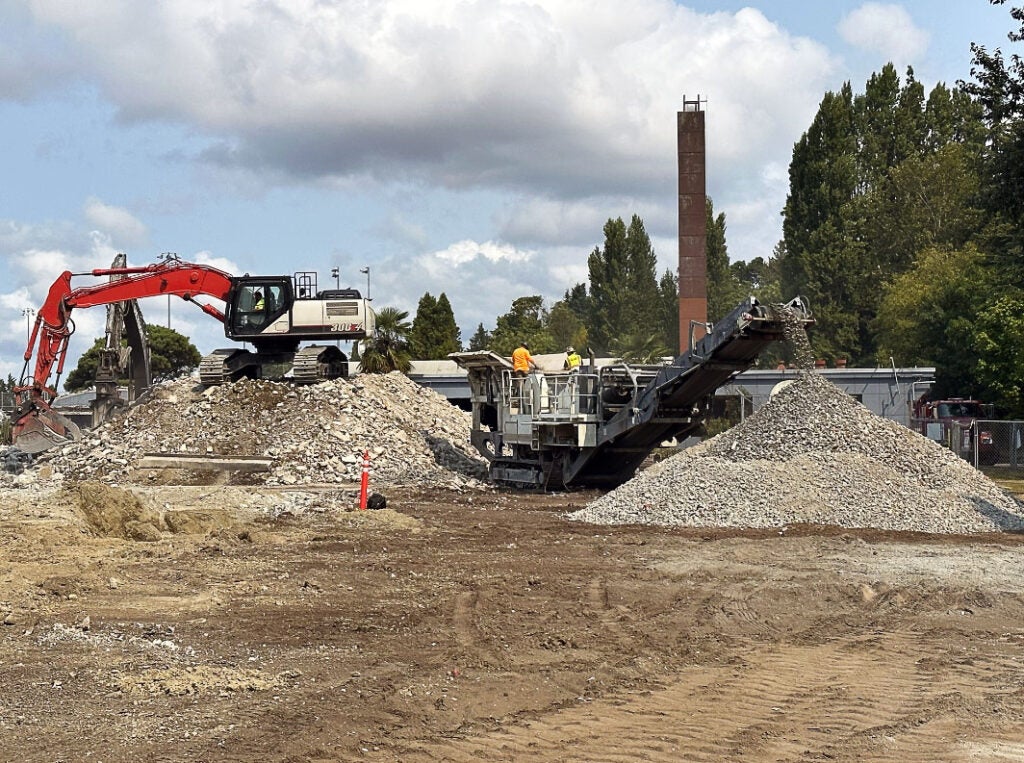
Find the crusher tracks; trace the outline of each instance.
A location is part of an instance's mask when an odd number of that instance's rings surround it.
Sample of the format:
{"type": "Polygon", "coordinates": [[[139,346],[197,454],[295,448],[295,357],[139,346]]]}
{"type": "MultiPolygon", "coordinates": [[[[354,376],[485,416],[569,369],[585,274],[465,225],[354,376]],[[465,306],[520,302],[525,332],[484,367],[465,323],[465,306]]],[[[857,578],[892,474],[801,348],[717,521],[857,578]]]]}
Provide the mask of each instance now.
{"type": "Polygon", "coordinates": [[[346,377],[348,373],[348,358],[339,348],[332,346],[310,346],[297,351],[294,356],[293,375],[294,382],[298,384],[311,384],[326,380],[346,377]]]}

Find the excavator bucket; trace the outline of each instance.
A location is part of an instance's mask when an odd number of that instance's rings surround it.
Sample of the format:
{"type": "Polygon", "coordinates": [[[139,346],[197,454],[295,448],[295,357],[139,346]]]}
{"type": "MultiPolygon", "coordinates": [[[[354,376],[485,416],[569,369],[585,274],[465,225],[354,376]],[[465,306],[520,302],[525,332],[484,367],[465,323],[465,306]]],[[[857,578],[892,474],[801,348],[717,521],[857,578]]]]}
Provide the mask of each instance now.
{"type": "Polygon", "coordinates": [[[35,454],[83,437],[80,428],[71,420],[49,407],[41,409],[37,407],[25,414],[14,423],[12,433],[12,442],[19,449],[28,453],[35,454]]]}

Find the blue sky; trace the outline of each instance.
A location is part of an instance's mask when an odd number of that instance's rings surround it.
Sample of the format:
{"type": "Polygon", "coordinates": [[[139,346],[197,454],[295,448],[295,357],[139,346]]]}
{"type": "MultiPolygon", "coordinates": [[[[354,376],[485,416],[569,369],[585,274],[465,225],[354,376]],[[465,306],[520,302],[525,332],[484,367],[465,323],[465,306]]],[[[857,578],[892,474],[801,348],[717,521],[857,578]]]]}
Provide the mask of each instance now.
{"type": "MultiPolygon", "coordinates": [[[[889,60],[903,73],[909,64],[926,87],[969,77],[971,41],[1012,52],[1009,10],[981,0],[916,0],[904,2],[760,2],[643,0],[626,4],[557,0],[404,0],[374,3],[309,0],[127,0],[117,3],[72,3],[65,0],[0,0],[0,269],[0,373],[20,376],[25,340],[24,308],[37,308],[60,271],[105,267],[122,250],[133,264],[151,263],[164,251],[240,273],[276,274],[318,269],[323,284],[333,266],[341,268],[343,285],[367,287],[360,269],[369,265],[373,302],[413,310],[423,292],[447,293],[466,340],[481,321],[489,328],[517,295],[542,294],[551,302],[586,275],[586,259],[608,218],[641,214],[658,252],[661,270],[676,266],[675,116],[684,95],[707,97],[708,187],[718,212],[726,213],[731,258],[769,257],[780,236],[789,157],[824,93],[850,81],[856,91],[889,60]]],[[[202,352],[230,345],[214,320],[177,299],[171,305],[171,326],[189,335],[202,352]]],[[[102,333],[102,309],[76,311],[70,363],[102,333]]],[[[141,306],[150,321],[167,323],[167,301],[150,299],[141,306]]]]}

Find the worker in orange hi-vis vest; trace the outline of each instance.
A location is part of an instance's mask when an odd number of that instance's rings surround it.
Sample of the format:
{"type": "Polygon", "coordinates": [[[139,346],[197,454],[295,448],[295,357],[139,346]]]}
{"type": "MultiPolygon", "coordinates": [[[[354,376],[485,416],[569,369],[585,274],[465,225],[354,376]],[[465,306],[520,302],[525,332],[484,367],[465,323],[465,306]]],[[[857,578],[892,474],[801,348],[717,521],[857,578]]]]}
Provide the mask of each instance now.
{"type": "Polygon", "coordinates": [[[529,374],[531,367],[536,370],[537,366],[530,354],[527,342],[522,342],[515,350],[512,355],[513,371],[514,376],[519,377],[525,377],[529,374]]]}

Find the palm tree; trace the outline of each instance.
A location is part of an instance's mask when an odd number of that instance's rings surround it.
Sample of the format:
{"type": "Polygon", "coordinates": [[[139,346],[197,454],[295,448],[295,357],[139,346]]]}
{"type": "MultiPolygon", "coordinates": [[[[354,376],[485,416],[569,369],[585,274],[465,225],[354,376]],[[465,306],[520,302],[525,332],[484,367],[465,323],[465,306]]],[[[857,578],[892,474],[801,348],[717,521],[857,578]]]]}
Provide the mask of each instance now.
{"type": "Polygon", "coordinates": [[[406,373],[411,369],[411,357],[408,344],[408,335],[411,329],[411,324],[408,320],[408,312],[392,307],[384,307],[376,314],[376,331],[372,338],[364,341],[360,359],[363,372],[381,374],[396,370],[406,373]]]}
{"type": "Polygon", "coordinates": [[[609,344],[612,354],[620,360],[627,363],[654,363],[659,362],[661,358],[671,355],[671,351],[666,347],[658,334],[646,334],[642,332],[637,332],[612,339],[609,344]]]}

